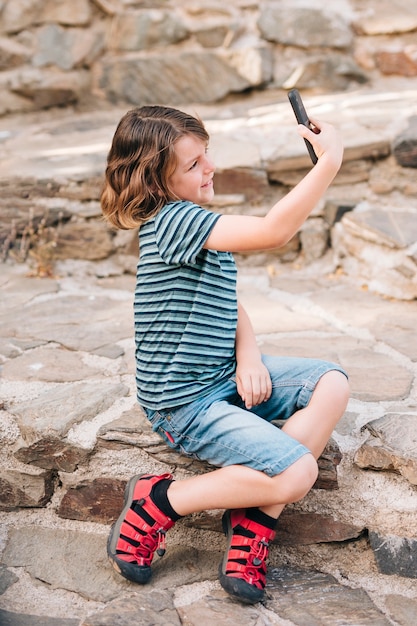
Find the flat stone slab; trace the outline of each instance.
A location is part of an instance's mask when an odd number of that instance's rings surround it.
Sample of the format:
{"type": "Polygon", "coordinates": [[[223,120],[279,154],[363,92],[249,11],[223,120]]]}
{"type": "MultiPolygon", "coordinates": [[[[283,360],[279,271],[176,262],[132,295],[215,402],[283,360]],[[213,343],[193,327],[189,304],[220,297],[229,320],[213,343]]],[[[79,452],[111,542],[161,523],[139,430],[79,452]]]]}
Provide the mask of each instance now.
{"type": "Polygon", "coordinates": [[[0,325],[0,336],[25,339],[29,337],[42,341],[53,341],[71,350],[89,351],[93,352],[123,339],[132,338],[133,334],[133,315],[132,308],[128,303],[117,301],[104,296],[63,294],[58,298],[33,302],[29,305],[11,309],[3,314],[0,325]]]}
{"type": "MultiPolygon", "coordinates": [[[[64,589],[98,602],[110,602],[125,592],[133,593],[141,588],[123,578],[115,572],[108,561],[106,549],[107,535],[88,532],[27,526],[11,530],[3,555],[3,563],[9,567],[23,567],[32,577],[48,584],[51,589],[64,589]],[[53,561],[54,567],[50,568],[53,561]]],[[[171,589],[173,579],[178,586],[216,578],[221,555],[218,551],[198,550],[185,546],[172,545],[163,559],[156,559],[153,568],[153,578],[147,589],[171,589]]]]}
{"type": "Polygon", "coordinates": [[[79,626],[79,620],[77,619],[55,618],[51,617],[16,613],[7,611],[0,609],[0,622],[1,626],[79,626]]]}
{"type": "Polygon", "coordinates": [[[386,605],[388,609],[390,617],[402,626],[415,626],[417,611],[417,599],[409,598],[395,594],[387,596],[386,601],[386,605]]]}
{"type": "Polygon", "coordinates": [[[172,594],[166,591],[149,590],[145,589],[137,593],[133,593],[128,597],[117,599],[110,603],[101,611],[93,614],[82,621],[80,626],[124,626],[131,626],[135,624],[148,624],[154,626],[180,626],[184,624],[179,618],[178,614],[174,606],[172,594]]]}
{"type": "Polygon", "coordinates": [[[261,348],[266,354],[318,358],[339,363],[348,373],[352,390],[352,396],[363,401],[369,401],[398,400],[407,396],[410,392],[413,381],[413,374],[407,368],[397,364],[386,354],[375,352],[373,342],[357,339],[341,334],[329,334],[313,335],[301,337],[276,336],[276,338],[266,337],[261,344],[261,348]]]}
{"type": "Polygon", "coordinates": [[[357,210],[345,217],[345,221],[349,221],[356,229],[359,236],[393,248],[398,248],[403,249],[415,243],[417,239],[417,222],[414,218],[414,214],[404,210],[393,210],[381,209],[381,207],[376,207],[361,211],[357,210]]]}
{"type": "Polygon", "coordinates": [[[390,622],[374,604],[368,595],[361,589],[355,589],[339,584],[333,576],[323,573],[287,568],[274,568],[269,572],[267,587],[268,594],[271,598],[266,605],[280,616],[296,626],[334,626],[339,623],[348,626],[389,626],[390,622]]]}

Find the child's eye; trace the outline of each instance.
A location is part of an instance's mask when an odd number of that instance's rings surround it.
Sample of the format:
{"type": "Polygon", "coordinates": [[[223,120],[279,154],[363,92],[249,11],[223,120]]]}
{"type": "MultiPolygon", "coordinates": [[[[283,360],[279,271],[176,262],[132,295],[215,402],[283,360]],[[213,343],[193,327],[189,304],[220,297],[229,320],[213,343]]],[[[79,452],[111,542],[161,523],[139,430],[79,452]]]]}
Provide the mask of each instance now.
{"type": "Polygon", "coordinates": [[[198,161],[197,160],[190,166],[189,170],[190,170],[194,169],[197,165],[198,161]]]}

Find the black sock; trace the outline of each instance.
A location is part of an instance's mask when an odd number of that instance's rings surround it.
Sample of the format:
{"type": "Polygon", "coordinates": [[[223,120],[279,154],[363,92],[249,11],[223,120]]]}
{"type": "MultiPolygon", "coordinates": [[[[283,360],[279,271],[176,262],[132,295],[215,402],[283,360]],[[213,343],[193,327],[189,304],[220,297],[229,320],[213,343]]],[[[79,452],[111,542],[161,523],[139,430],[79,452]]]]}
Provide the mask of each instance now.
{"type": "Polygon", "coordinates": [[[182,516],[176,513],[176,512],[172,507],[170,503],[167,495],[167,491],[170,485],[174,481],[171,479],[163,479],[155,484],[152,488],[150,495],[152,500],[157,507],[174,522],[180,519],[182,516]]]}
{"type": "Polygon", "coordinates": [[[260,510],[259,508],[254,507],[246,509],[246,517],[251,520],[260,524],[270,529],[274,530],[277,523],[277,519],[270,516],[260,510]]]}

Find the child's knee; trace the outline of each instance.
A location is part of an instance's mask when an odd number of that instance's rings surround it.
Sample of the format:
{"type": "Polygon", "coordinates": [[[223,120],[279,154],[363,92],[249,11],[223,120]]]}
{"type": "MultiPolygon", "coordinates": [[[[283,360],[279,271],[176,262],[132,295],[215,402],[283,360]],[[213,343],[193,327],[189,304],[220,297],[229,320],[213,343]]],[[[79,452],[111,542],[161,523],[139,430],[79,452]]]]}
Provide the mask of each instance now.
{"type": "Polygon", "coordinates": [[[334,393],[343,401],[347,402],[349,398],[350,392],[350,388],[348,379],[346,375],[342,372],[338,370],[331,370],[322,376],[322,380],[331,390],[334,393]]]}
{"type": "Polygon", "coordinates": [[[316,481],[318,476],[318,467],[317,462],[312,454],[306,454],[303,456],[280,475],[284,480],[280,481],[280,495],[287,504],[301,500],[310,490],[316,481]]]}

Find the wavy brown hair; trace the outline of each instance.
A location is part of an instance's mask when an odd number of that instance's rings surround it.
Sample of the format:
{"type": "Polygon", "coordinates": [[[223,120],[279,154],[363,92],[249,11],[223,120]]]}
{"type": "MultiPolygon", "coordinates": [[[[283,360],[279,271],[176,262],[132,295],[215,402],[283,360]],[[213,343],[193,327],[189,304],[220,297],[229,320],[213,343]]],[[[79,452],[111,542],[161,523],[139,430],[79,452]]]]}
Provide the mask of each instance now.
{"type": "Polygon", "coordinates": [[[176,198],[169,188],[169,179],[175,170],[176,165],[175,142],[183,136],[191,134],[208,143],[209,136],[201,120],[174,108],[155,105],[137,108],[127,112],[120,121],[115,132],[107,160],[105,175],[105,181],[101,195],[101,206],[104,217],[114,227],[124,229],[135,228],[154,215],[169,201],[176,198]]]}

